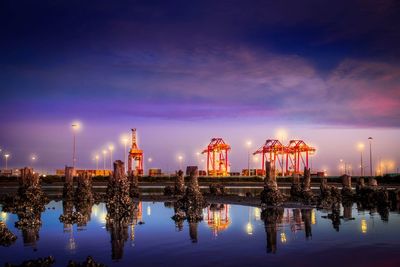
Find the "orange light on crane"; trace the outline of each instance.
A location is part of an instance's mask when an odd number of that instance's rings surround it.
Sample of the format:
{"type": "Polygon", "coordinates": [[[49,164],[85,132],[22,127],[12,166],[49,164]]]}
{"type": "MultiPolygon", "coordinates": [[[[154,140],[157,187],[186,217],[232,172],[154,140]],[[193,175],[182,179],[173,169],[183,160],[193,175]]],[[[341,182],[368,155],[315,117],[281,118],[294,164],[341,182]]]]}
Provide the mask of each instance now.
{"type": "Polygon", "coordinates": [[[137,142],[136,130],[135,128],[130,130],[132,130],[132,144],[128,157],[128,174],[129,172],[130,174],[133,169],[136,171],[137,175],[143,175],[143,150],[139,149],[137,142]]]}
{"type": "Polygon", "coordinates": [[[203,154],[207,153],[207,174],[210,176],[228,176],[228,169],[229,165],[228,156],[228,151],[232,148],[227,144],[226,144],[222,138],[212,138],[210,144],[202,151],[202,155],[203,154]]]}

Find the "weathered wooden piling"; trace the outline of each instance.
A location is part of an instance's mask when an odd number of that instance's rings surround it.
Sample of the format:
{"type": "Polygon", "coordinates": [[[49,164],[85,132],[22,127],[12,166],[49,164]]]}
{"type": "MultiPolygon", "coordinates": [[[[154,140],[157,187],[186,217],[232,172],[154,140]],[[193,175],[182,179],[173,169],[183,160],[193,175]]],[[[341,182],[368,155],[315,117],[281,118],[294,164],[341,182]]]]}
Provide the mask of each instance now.
{"type": "Polygon", "coordinates": [[[175,182],[174,187],[174,194],[177,195],[182,195],[186,192],[185,191],[184,174],[182,170],[179,170],[176,174],[175,182]]]}
{"type": "Polygon", "coordinates": [[[266,161],[265,165],[266,167],[266,176],[264,180],[264,188],[260,195],[262,204],[270,205],[274,206],[279,205],[283,201],[283,197],[281,193],[278,188],[276,178],[275,169],[269,161],[266,161]]]}
{"type": "Polygon", "coordinates": [[[40,178],[38,173],[34,173],[33,168],[26,167],[21,169],[20,170],[20,177],[18,177],[19,186],[25,188],[36,188],[40,187],[40,178]]]}
{"type": "Polygon", "coordinates": [[[353,190],[352,192],[351,176],[345,174],[345,175],[342,176],[342,188],[341,193],[343,201],[351,201],[354,195],[353,190]]]}
{"type": "Polygon", "coordinates": [[[310,168],[306,168],[305,166],[304,171],[302,185],[302,200],[307,204],[311,204],[312,200],[313,202],[314,195],[311,189],[311,172],[310,168]]]}
{"type": "Polygon", "coordinates": [[[299,174],[294,173],[292,176],[292,181],[290,193],[291,199],[294,201],[300,201],[302,198],[302,190],[300,184],[300,178],[299,174]]]}
{"type": "Polygon", "coordinates": [[[116,260],[122,258],[124,245],[128,238],[128,227],[134,216],[135,206],[130,196],[130,184],[127,176],[125,173],[124,163],[120,160],[114,161],[114,170],[111,176],[110,174],[107,190],[107,201],[106,206],[107,210],[106,223],[106,229],[110,232],[112,248],[112,258],[116,260]]]}

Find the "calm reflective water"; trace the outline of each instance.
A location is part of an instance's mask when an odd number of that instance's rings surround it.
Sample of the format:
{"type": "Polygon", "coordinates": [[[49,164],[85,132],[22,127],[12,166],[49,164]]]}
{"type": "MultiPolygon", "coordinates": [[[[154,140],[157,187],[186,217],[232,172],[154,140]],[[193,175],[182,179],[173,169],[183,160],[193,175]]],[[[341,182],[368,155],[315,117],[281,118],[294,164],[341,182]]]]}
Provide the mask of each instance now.
{"type": "Polygon", "coordinates": [[[332,220],[328,212],[313,210],[287,209],[262,212],[259,208],[230,205],[216,205],[203,210],[204,220],[198,223],[189,224],[186,220],[180,230],[171,218],[174,214],[174,209],[169,204],[141,202],[133,223],[126,228],[112,229],[106,226],[106,204],[94,205],[91,210],[90,219],[85,226],[71,226],[60,224],[59,217],[63,212],[62,202],[51,201],[46,207],[46,211],[41,215],[42,225],[38,231],[20,231],[13,224],[18,220],[17,215],[2,212],[0,218],[19,239],[9,247],[0,247],[0,264],[7,262],[18,264],[27,259],[34,259],[51,255],[55,257],[57,266],[65,266],[69,260],[82,261],[90,254],[96,261],[111,266],[308,266],[312,265],[337,266],[400,266],[400,214],[390,213],[387,221],[382,221],[380,214],[358,211],[355,205],[351,208],[341,209],[339,218],[332,220]]]}

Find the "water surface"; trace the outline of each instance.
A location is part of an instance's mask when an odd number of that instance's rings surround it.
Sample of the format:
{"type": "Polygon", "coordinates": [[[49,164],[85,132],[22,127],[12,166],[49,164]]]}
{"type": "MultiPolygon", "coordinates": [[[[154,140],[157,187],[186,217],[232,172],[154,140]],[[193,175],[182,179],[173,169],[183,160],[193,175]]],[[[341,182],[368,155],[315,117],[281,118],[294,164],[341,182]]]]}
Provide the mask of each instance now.
{"type": "Polygon", "coordinates": [[[41,214],[42,225],[36,232],[17,229],[14,224],[18,219],[17,215],[3,212],[0,218],[18,238],[14,244],[8,247],[0,247],[0,264],[9,263],[18,264],[27,259],[34,259],[51,255],[57,260],[55,266],[65,266],[69,260],[82,261],[90,254],[96,261],[111,266],[310,266],[314,265],[335,266],[400,266],[400,214],[392,211],[384,221],[377,212],[358,211],[356,205],[345,209],[341,208],[340,217],[333,220],[328,211],[289,209],[262,212],[259,208],[233,205],[214,205],[203,210],[204,221],[189,224],[186,220],[180,227],[170,218],[175,214],[172,204],[144,202],[139,203],[138,211],[131,223],[125,227],[115,229],[107,226],[106,219],[107,211],[104,203],[92,206],[87,225],[71,226],[60,223],[59,217],[63,212],[63,201],[51,201],[46,207],[46,211],[41,214]]]}

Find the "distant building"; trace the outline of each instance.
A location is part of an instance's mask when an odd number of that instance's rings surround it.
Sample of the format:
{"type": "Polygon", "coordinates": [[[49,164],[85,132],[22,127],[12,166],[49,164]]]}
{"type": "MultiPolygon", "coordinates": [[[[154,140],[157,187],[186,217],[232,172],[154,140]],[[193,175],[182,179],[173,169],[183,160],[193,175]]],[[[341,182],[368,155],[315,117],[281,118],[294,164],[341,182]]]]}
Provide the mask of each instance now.
{"type": "Polygon", "coordinates": [[[0,172],[0,176],[18,176],[19,174],[19,169],[1,169],[0,172]]]}
{"type": "Polygon", "coordinates": [[[153,176],[151,177],[157,176],[161,176],[162,174],[162,173],[161,169],[157,168],[150,168],[148,172],[149,172],[149,176],[153,176]]]}
{"type": "MultiPolygon", "coordinates": [[[[112,174],[112,171],[110,170],[94,170],[80,169],[76,169],[74,175],[78,175],[83,173],[86,172],[87,172],[93,175],[94,176],[108,176],[112,174]]],[[[60,176],[64,176],[65,174],[65,169],[57,169],[56,171],[56,175],[60,176]]]]}

